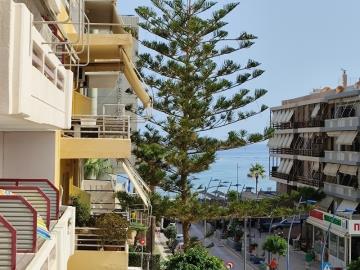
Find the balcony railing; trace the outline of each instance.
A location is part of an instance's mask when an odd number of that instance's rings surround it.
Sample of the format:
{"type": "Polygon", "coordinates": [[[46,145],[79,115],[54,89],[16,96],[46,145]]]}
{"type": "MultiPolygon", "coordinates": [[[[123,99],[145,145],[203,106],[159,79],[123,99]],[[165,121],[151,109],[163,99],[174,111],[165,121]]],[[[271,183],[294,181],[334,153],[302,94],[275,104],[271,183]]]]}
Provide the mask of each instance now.
{"type": "Polygon", "coordinates": [[[279,123],[273,124],[273,128],[280,130],[287,129],[294,129],[305,128],[320,127],[324,127],[325,123],[325,121],[323,120],[309,120],[311,121],[297,122],[293,122],[279,123]]]}
{"type": "Polygon", "coordinates": [[[288,174],[282,173],[275,171],[271,171],[270,175],[273,177],[289,181],[290,179],[290,175],[288,174]]]}
{"type": "Polygon", "coordinates": [[[76,115],[72,117],[71,129],[64,131],[64,135],[69,137],[80,138],[115,138],[130,139],[130,116],[122,115],[124,116],[104,115],[76,115]]]}
{"type": "Polygon", "coordinates": [[[339,163],[345,163],[353,165],[358,165],[356,164],[360,163],[360,154],[359,152],[349,151],[325,151],[325,160],[326,162],[339,163]]]}
{"type": "Polygon", "coordinates": [[[339,130],[337,129],[344,130],[349,130],[358,129],[356,128],[360,127],[360,117],[348,117],[346,118],[341,118],[333,119],[329,119],[325,121],[325,127],[328,129],[339,130]]]}
{"type": "Polygon", "coordinates": [[[52,183],[44,179],[0,179],[0,188],[2,191],[0,197],[0,227],[2,232],[7,228],[7,232],[0,233],[0,243],[6,243],[6,249],[2,244],[0,248],[0,266],[4,266],[3,262],[10,265],[5,269],[66,269],[67,260],[74,253],[75,209],[72,207],[63,207],[59,210],[59,193],[52,183]],[[50,238],[44,236],[44,228],[39,227],[39,215],[45,221],[45,225],[50,235],[50,238]]]}
{"type": "Polygon", "coordinates": [[[327,182],[324,182],[324,192],[330,195],[331,195],[345,199],[354,200],[360,200],[360,190],[353,187],[336,184],[327,182]]]}
{"type": "Polygon", "coordinates": [[[294,182],[298,182],[309,186],[317,187],[321,187],[323,186],[323,182],[320,180],[321,178],[320,176],[318,179],[301,176],[294,176],[287,174],[281,173],[274,170],[271,171],[271,176],[277,178],[285,180],[294,182]]]}
{"type": "Polygon", "coordinates": [[[296,176],[295,179],[295,181],[306,185],[316,187],[318,188],[323,187],[324,183],[320,180],[319,179],[309,178],[301,176],[296,176]]]}
{"type": "Polygon", "coordinates": [[[277,149],[270,149],[270,153],[273,154],[281,154],[294,155],[298,155],[316,157],[322,157],[324,156],[324,152],[323,150],[313,149],[297,149],[283,148],[279,148],[277,149]]]}

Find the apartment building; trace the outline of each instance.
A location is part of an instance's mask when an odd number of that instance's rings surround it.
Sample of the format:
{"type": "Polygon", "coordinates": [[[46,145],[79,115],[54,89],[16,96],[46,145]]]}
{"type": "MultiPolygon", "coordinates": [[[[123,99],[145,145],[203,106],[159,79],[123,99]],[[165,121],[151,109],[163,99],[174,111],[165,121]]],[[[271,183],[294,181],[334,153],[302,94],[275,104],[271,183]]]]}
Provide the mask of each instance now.
{"type": "Polygon", "coordinates": [[[132,92],[139,98],[145,108],[151,108],[151,100],[133,63],[133,53],[134,39],[119,18],[115,0],[9,0],[0,2],[0,59],[2,64],[0,70],[0,269],[102,269],[127,269],[128,261],[127,245],[115,252],[79,250],[75,235],[75,209],[70,206],[72,196],[78,196],[87,201],[90,196],[80,189],[83,176],[83,160],[91,158],[111,158],[119,160],[143,201],[148,206],[147,188],[131,164],[130,116],[125,113],[124,106],[115,101],[107,107],[116,109],[114,114],[106,112],[99,113],[95,94],[102,89],[115,87],[121,73],[128,83],[132,92]],[[51,236],[46,240],[40,237],[42,222],[51,236]]]}
{"type": "Polygon", "coordinates": [[[307,220],[307,235],[302,237],[307,237],[310,247],[314,249],[317,259],[321,260],[322,247],[326,238],[326,245],[324,260],[330,262],[333,267],[344,269],[348,263],[360,256],[360,208],[359,175],[358,170],[360,162],[360,137],[358,133],[360,126],[360,82],[350,86],[347,85],[347,75],[343,73],[343,84],[335,89],[328,87],[315,90],[309,95],[289,100],[284,100],[280,106],[271,108],[271,124],[275,131],[268,144],[270,153],[271,179],[277,182],[277,191],[282,192],[289,192],[300,187],[311,187],[324,190],[326,197],[323,201],[317,203],[316,209],[310,212],[310,216],[307,220]]]}

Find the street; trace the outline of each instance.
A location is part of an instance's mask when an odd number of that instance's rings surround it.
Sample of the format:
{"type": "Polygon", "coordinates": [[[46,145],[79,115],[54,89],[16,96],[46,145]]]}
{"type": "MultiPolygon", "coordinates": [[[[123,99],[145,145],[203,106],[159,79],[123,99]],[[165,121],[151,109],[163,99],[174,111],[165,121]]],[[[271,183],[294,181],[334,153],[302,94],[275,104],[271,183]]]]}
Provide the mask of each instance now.
{"type": "MultiPolygon", "coordinates": [[[[234,266],[233,270],[244,270],[242,254],[236,251],[225,245],[221,242],[222,240],[215,239],[215,237],[207,239],[206,244],[207,246],[212,242],[214,243],[214,247],[210,248],[209,251],[212,255],[221,258],[225,262],[233,262],[234,266]]],[[[304,253],[301,251],[294,251],[290,245],[290,265],[289,270],[305,270],[305,262],[304,253]]],[[[203,226],[200,224],[192,224],[190,232],[190,235],[196,237],[200,240],[203,240],[204,235],[203,230],[203,226]]],[[[256,236],[254,240],[262,247],[262,243],[266,237],[266,234],[262,234],[261,239],[257,231],[258,230],[253,229],[252,234],[256,236]]],[[[286,258],[282,256],[279,260],[279,266],[278,270],[286,270],[286,258]]],[[[249,261],[247,261],[246,270],[259,270],[258,266],[254,265],[249,261]]],[[[316,270],[320,269],[319,263],[314,263],[310,269],[311,270],[316,270]]],[[[178,233],[182,233],[182,229],[181,224],[177,224],[178,233]]]]}

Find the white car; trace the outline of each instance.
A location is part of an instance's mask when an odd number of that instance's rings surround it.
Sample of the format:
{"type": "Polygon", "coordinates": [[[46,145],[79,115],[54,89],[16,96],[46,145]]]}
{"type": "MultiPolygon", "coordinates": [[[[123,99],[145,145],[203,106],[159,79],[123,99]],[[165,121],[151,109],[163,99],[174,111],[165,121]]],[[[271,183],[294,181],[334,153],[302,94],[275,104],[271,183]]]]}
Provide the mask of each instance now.
{"type": "Polygon", "coordinates": [[[176,236],[176,240],[179,241],[183,241],[184,237],[183,238],[183,234],[177,234],[176,236]]]}

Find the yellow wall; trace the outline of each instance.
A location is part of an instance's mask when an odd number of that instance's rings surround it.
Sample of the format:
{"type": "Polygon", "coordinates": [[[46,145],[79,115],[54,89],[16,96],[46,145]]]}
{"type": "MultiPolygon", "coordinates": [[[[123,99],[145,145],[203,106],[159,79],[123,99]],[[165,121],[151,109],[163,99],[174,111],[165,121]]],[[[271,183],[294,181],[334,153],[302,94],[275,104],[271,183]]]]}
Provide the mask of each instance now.
{"type": "Polygon", "coordinates": [[[91,115],[91,98],[85,96],[80,94],[79,92],[73,91],[73,105],[72,114],[75,115],[91,115]]]}
{"type": "Polygon", "coordinates": [[[79,177],[79,160],[75,159],[61,159],[60,166],[60,185],[62,186],[63,190],[63,201],[62,199],[63,204],[68,204],[71,195],[77,195],[79,194],[75,194],[73,186],[77,186],[80,184],[79,177]]]}
{"type": "Polygon", "coordinates": [[[101,138],[102,139],[94,138],[96,139],[88,138],[69,138],[65,137],[61,139],[61,155],[60,153],[62,159],[74,159],[97,158],[131,158],[131,139],[101,138]]]}
{"type": "Polygon", "coordinates": [[[128,253],[119,251],[75,251],[75,254],[71,256],[68,262],[68,270],[101,270],[128,270],[128,253]]]}

